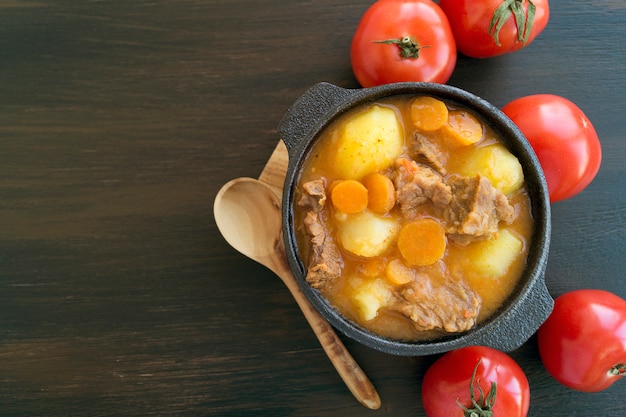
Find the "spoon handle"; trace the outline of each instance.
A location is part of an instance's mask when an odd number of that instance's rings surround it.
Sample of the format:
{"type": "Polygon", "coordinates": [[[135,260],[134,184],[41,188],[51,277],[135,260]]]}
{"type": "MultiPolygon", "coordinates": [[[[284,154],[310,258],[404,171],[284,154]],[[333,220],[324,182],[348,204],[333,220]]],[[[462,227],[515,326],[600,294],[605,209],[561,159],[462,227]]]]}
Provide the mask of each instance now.
{"type": "Polygon", "coordinates": [[[330,360],[333,364],[341,378],[355,397],[361,404],[370,409],[378,409],[381,405],[381,400],[374,386],[348,351],[329,323],[319,314],[308,300],[296,282],[290,270],[282,265],[274,270],[282,279],[292,294],[317,337],[330,360]]]}

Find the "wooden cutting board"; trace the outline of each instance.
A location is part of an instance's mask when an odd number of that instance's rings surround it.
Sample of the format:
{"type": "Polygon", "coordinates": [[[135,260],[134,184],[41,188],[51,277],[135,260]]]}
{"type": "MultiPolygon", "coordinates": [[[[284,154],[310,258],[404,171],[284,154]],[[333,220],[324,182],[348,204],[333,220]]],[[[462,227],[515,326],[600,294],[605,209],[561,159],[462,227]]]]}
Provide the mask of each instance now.
{"type": "Polygon", "coordinates": [[[278,196],[282,198],[283,185],[288,167],[288,154],[287,149],[283,141],[280,140],[266,164],[262,172],[259,177],[259,180],[270,186],[278,196]]]}

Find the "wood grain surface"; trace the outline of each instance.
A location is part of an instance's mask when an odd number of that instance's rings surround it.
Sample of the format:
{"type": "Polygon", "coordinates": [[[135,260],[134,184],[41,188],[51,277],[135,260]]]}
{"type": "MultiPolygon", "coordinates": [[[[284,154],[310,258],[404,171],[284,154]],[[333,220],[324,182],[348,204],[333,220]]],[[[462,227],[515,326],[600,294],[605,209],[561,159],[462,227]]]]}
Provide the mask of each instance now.
{"type": "MultiPolygon", "coordinates": [[[[358,404],[335,372],[283,283],[265,268],[243,257],[223,240],[213,220],[212,205],[217,190],[230,179],[242,176],[258,177],[279,141],[276,128],[287,107],[312,85],[324,80],[346,88],[358,87],[350,69],[349,48],[352,33],[371,1],[341,0],[177,0],[150,1],[0,0],[0,416],[408,416],[425,416],[420,401],[421,377],[436,357],[393,357],[342,339],[379,391],[383,407],[373,412],[358,404]]],[[[450,84],[469,90],[499,106],[520,96],[537,93],[561,94],[578,104],[592,120],[601,138],[605,158],[595,180],[581,195],[553,205],[553,236],[546,281],[553,296],[582,287],[604,288],[626,298],[626,187],[626,101],[626,6],[623,0],[552,1],[550,24],[531,46],[517,53],[483,61],[460,57],[450,84]]],[[[531,416],[626,416],[626,380],[599,394],[582,394],[558,385],[542,368],[534,338],[511,354],[526,371],[531,387],[531,416]]]]}

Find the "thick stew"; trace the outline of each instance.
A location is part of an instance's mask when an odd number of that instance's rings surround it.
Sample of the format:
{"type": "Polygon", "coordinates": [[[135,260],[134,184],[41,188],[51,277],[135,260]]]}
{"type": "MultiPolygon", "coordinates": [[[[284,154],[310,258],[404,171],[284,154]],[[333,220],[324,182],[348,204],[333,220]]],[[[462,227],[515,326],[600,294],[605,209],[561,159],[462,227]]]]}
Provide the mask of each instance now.
{"type": "Polygon", "coordinates": [[[299,177],[294,214],[299,251],[307,269],[306,281],[322,293],[340,313],[362,327],[381,336],[397,340],[423,340],[468,330],[494,313],[514,290],[523,271],[533,230],[532,214],[521,165],[489,126],[471,111],[432,97],[396,97],[365,105],[342,115],[325,128],[308,154],[299,177]]]}

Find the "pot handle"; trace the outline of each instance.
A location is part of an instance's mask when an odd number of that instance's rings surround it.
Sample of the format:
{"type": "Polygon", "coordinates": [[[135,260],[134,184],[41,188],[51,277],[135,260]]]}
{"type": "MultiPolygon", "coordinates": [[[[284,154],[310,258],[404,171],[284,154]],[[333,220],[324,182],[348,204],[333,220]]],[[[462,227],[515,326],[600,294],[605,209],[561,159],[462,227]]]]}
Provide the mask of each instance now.
{"type": "Polygon", "coordinates": [[[544,321],[549,317],[554,305],[554,301],[547,289],[545,282],[541,281],[536,283],[527,295],[527,299],[520,303],[518,308],[514,309],[507,318],[502,318],[503,321],[497,332],[491,332],[478,340],[474,344],[486,345],[507,352],[517,349],[533,335],[544,321]]]}
{"type": "Polygon", "coordinates": [[[283,117],[278,126],[278,132],[285,144],[290,155],[292,154],[308,133],[322,117],[352,94],[351,90],[345,89],[326,82],[322,82],[315,85],[308,90],[299,98],[294,102],[283,117]]]}

